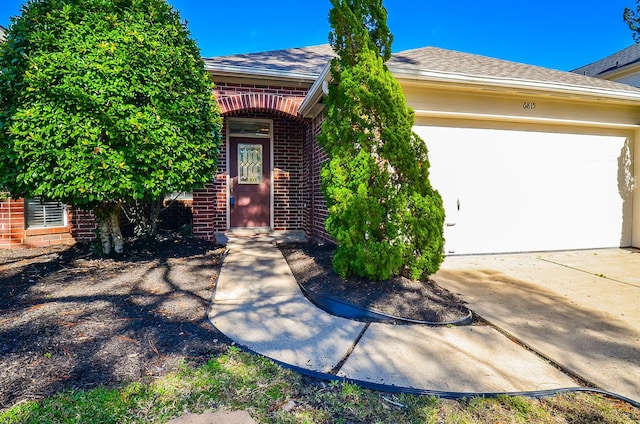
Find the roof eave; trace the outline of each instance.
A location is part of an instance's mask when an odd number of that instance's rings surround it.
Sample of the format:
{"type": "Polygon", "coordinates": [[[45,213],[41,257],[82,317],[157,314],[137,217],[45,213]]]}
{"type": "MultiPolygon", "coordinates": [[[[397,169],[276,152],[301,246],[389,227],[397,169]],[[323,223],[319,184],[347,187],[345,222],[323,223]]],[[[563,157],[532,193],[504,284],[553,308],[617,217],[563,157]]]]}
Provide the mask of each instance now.
{"type": "Polygon", "coordinates": [[[318,75],[283,71],[270,69],[228,65],[214,65],[210,64],[205,61],[205,70],[218,76],[237,77],[251,78],[252,77],[265,77],[277,80],[313,83],[318,77],[318,75]]]}
{"type": "Polygon", "coordinates": [[[323,83],[331,81],[331,60],[325,66],[309,90],[308,94],[300,105],[299,112],[303,117],[310,118],[315,118],[319,112],[317,107],[316,107],[324,95],[323,83]]]}
{"type": "Polygon", "coordinates": [[[636,61],[617,67],[605,70],[597,74],[597,77],[603,79],[611,80],[619,76],[622,76],[631,73],[640,69],[640,60],[636,60],[636,61]]]}
{"type": "Polygon", "coordinates": [[[640,91],[629,91],[595,87],[573,85],[556,82],[548,82],[498,77],[481,76],[435,71],[430,71],[410,69],[389,65],[389,69],[398,80],[413,80],[426,82],[445,83],[474,87],[490,87],[496,89],[537,91],[559,93],[589,99],[608,99],[636,103],[640,100],[640,91]]]}
{"type": "MultiPolygon", "coordinates": [[[[605,99],[637,105],[640,100],[640,92],[628,91],[575,85],[528,80],[501,78],[432,71],[409,69],[388,64],[388,68],[399,81],[403,80],[438,83],[444,83],[462,86],[481,88],[489,88],[506,91],[521,90],[570,95],[576,97],[592,100],[598,100],[605,99]]],[[[319,113],[317,106],[323,95],[322,83],[331,81],[330,66],[330,61],[311,87],[300,108],[301,116],[314,118],[319,113]]]]}

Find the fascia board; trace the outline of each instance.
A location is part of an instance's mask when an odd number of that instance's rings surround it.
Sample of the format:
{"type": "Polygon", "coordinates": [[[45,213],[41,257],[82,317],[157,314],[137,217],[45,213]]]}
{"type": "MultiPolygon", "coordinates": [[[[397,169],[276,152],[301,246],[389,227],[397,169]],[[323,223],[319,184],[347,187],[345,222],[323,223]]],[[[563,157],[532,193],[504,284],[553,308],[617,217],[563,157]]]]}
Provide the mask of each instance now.
{"type": "Polygon", "coordinates": [[[490,77],[433,71],[425,71],[388,66],[394,76],[400,80],[411,80],[482,87],[490,87],[499,89],[510,90],[518,89],[545,92],[553,92],[588,98],[602,98],[636,102],[640,101],[640,92],[628,91],[594,87],[579,86],[554,82],[544,82],[540,81],[490,77]]]}
{"type": "Polygon", "coordinates": [[[324,94],[323,89],[323,82],[331,82],[331,61],[329,61],[323,69],[319,77],[315,81],[311,87],[307,95],[301,104],[299,111],[302,116],[313,118],[312,113],[315,106],[320,100],[324,94]]]}
{"type": "Polygon", "coordinates": [[[616,68],[608,70],[598,74],[598,78],[612,80],[616,78],[623,77],[640,71],[640,62],[637,61],[632,63],[616,68]]]}
{"type": "Polygon", "coordinates": [[[229,65],[210,65],[205,62],[205,70],[219,76],[252,77],[267,77],[278,80],[311,82],[315,81],[319,76],[315,75],[299,73],[259,68],[244,67],[229,65]]]}
{"type": "Polygon", "coordinates": [[[438,118],[462,120],[491,121],[532,124],[541,124],[576,127],[592,127],[622,130],[640,130],[640,124],[631,124],[591,121],[564,119],[557,119],[545,117],[530,117],[514,115],[504,115],[441,111],[427,110],[414,110],[415,116],[425,118],[438,118]]]}

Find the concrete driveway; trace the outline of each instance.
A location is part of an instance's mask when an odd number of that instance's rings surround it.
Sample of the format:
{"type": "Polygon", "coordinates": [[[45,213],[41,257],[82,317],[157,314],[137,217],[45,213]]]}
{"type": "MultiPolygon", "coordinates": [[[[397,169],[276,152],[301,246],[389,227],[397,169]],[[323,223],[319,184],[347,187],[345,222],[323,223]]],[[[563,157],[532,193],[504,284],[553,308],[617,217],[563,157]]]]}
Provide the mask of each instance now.
{"type": "Polygon", "coordinates": [[[640,249],[604,249],[597,250],[500,255],[456,256],[447,257],[439,272],[433,277],[440,285],[461,296],[477,314],[557,364],[565,370],[598,387],[640,401],[640,249]]]}

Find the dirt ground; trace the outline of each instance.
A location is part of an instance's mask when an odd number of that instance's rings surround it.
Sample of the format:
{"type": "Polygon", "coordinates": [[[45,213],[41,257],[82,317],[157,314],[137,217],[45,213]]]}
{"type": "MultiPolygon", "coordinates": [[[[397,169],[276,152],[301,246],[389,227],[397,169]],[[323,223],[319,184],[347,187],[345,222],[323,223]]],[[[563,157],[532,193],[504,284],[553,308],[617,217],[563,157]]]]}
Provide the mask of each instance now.
{"type": "Polygon", "coordinates": [[[0,250],[0,410],[24,400],[38,399],[69,388],[89,389],[99,386],[114,387],[127,382],[148,380],[174,371],[182,359],[199,364],[226,350],[229,341],[206,320],[206,313],[210,304],[224,249],[208,242],[179,238],[153,243],[139,242],[126,246],[127,252],[119,258],[101,259],[94,256],[89,245],[35,249],[0,250]]]}
{"type": "Polygon", "coordinates": [[[333,271],[332,262],[335,246],[331,245],[302,244],[282,245],[281,250],[298,282],[308,290],[393,316],[436,323],[457,321],[468,316],[469,311],[461,300],[432,281],[415,281],[402,277],[396,277],[387,281],[373,282],[360,278],[343,279],[333,271]]]}
{"type": "MultiPolygon", "coordinates": [[[[0,410],[25,400],[40,399],[66,389],[91,389],[99,386],[114,387],[133,381],[147,381],[174,371],[182,360],[198,365],[225,351],[232,342],[214,328],[206,318],[224,253],[224,248],[204,241],[181,237],[177,232],[155,242],[140,241],[127,244],[125,254],[119,257],[101,258],[92,253],[92,245],[34,249],[0,250],[0,410]]],[[[430,281],[415,282],[402,278],[375,284],[358,279],[342,280],[331,268],[333,247],[298,244],[282,248],[295,275],[306,288],[397,316],[432,321],[460,318],[469,312],[459,300],[430,281]]]]}

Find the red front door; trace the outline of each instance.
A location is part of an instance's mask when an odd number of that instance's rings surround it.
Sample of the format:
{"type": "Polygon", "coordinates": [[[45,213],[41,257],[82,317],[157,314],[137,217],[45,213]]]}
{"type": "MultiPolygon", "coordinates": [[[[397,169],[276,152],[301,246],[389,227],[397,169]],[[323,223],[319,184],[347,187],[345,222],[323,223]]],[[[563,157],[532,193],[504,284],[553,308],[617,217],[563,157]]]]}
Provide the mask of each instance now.
{"type": "Polygon", "coordinates": [[[270,227],[270,221],[271,176],[270,167],[270,143],[269,139],[251,138],[230,138],[230,161],[229,168],[231,180],[230,191],[230,227],[270,227]]]}

